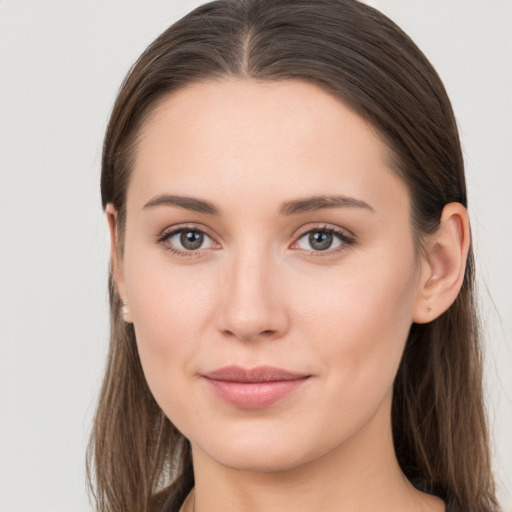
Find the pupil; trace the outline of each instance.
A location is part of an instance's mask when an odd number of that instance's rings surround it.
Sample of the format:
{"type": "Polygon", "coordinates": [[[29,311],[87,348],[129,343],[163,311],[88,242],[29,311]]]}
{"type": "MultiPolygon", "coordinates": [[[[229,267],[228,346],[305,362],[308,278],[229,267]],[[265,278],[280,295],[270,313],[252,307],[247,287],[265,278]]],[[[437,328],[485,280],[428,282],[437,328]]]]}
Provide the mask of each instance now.
{"type": "Polygon", "coordinates": [[[333,238],[332,234],[327,232],[314,232],[309,235],[309,241],[311,246],[314,250],[318,250],[320,251],[329,249],[332,244],[333,238]]]}
{"type": "Polygon", "coordinates": [[[203,234],[198,232],[189,231],[187,232],[182,232],[180,237],[180,241],[184,248],[188,250],[195,250],[201,247],[204,238],[203,234]]]}

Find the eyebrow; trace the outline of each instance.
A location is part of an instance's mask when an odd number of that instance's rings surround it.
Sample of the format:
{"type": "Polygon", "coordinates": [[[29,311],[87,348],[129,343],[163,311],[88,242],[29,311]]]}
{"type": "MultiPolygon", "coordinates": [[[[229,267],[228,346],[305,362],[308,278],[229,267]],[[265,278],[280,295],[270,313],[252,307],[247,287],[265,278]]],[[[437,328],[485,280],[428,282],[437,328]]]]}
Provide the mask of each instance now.
{"type": "MultiPolygon", "coordinates": [[[[339,195],[330,196],[324,195],[320,195],[285,202],[281,207],[279,212],[281,216],[289,216],[324,209],[345,207],[366,209],[374,213],[374,209],[369,204],[361,200],[347,196],[339,195]]],[[[162,194],[155,197],[145,204],[143,209],[153,208],[159,206],[177,206],[188,210],[220,217],[221,211],[214,204],[206,200],[191,197],[166,194],[162,194]]]]}
{"type": "Polygon", "coordinates": [[[322,209],[346,207],[366,209],[374,213],[374,209],[367,203],[361,200],[346,196],[340,195],[329,196],[323,195],[319,195],[297,200],[290,201],[283,204],[280,210],[280,214],[284,216],[294,215],[318,210],[322,209]]]}
{"type": "Polygon", "coordinates": [[[215,216],[220,216],[220,210],[208,201],[191,197],[165,194],[161,195],[157,196],[144,205],[143,209],[153,208],[153,207],[166,205],[169,206],[177,206],[189,210],[215,216]]]}

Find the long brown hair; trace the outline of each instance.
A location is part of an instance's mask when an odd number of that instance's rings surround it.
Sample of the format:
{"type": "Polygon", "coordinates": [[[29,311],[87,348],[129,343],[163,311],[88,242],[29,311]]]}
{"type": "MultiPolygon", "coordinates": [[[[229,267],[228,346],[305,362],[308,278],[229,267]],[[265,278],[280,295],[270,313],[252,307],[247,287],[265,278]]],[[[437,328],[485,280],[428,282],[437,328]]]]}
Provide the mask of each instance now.
{"type": "MultiPolygon", "coordinates": [[[[456,123],[444,86],[430,63],[406,34],[379,11],[353,0],[219,0],[200,6],[172,26],[152,43],[133,66],[121,88],[112,113],[104,141],[101,184],[103,207],[112,202],[119,213],[118,232],[122,240],[125,218],[125,202],[137,137],[144,120],[162,97],[193,82],[234,77],[271,81],[294,79],[308,81],[333,94],[371,124],[393,152],[392,167],[408,186],[412,207],[412,222],[419,252],[423,235],[436,229],[444,206],[452,201],[467,205],[463,160],[456,123]]],[[[427,325],[413,324],[395,381],[392,417],[395,450],[402,470],[411,481],[428,492],[439,494],[454,508],[470,512],[489,512],[496,509],[482,388],[482,369],[478,323],[474,295],[474,261],[470,250],[462,289],[454,304],[445,313],[427,325]]],[[[149,512],[173,510],[194,485],[189,443],[159,409],[146,383],[137,351],[133,327],[120,319],[120,298],[110,277],[111,337],[107,366],[88,453],[89,480],[100,512],[149,512]]]]}

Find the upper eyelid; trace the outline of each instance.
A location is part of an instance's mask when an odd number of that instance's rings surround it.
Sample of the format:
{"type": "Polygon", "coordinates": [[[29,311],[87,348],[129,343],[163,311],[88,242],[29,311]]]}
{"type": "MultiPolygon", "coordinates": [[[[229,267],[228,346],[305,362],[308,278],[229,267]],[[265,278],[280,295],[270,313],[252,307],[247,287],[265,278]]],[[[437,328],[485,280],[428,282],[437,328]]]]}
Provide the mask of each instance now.
{"type": "Polygon", "coordinates": [[[205,226],[200,225],[191,223],[186,223],[177,225],[173,226],[170,226],[161,231],[161,232],[157,237],[157,239],[161,239],[166,238],[170,236],[185,230],[194,231],[200,232],[208,236],[213,240],[216,241],[216,235],[210,229],[205,226]]]}
{"type": "Polygon", "coordinates": [[[326,231],[332,233],[341,242],[338,246],[321,251],[310,249],[302,249],[302,252],[317,257],[332,257],[343,253],[350,248],[358,245],[358,241],[355,235],[349,230],[336,225],[330,225],[327,223],[322,223],[315,226],[304,226],[300,233],[295,235],[294,240],[289,247],[291,250],[299,250],[292,247],[297,244],[298,244],[301,239],[305,237],[308,233],[326,231]]]}
{"type": "Polygon", "coordinates": [[[190,250],[183,248],[177,247],[169,241],[171,238],[184,231],[194,231],[199,232],[209,238],[212,243],[220,245],[215,238],[209,234],[209,230],[204,227],[199,227],[196,225],[192,226],[189,224],[187,225],[181,225],[166,228],[155,238],[155,242],[159,245],[163,246],[165,250],[174,253],[175,256],[180,257],[191,257],[196,255],[198,256],[205,251],[215,249],[214,247],[198,248],[199,249],[190,250]]]}
{"type": "Polygon", "coordinates": [[[343,228],[339,226],[327,223],[312,224],[314,225],[309,224],[300,228],[296,232],[294,236],[296,240],[300,238],[306,234],[313,231],[327,231],[332,232],[336,234],[342,234],[351,239],[355,239],[356,237],[354,233],[346,228],[343,228]]]}
{"type": "Polygon", "coordinates": [[[200,248],[193,250],[188,250],[184,248],[177,247],[169,240],[179,233],[187,230],[200,232],[210,239],[213,244],[221,245],[214,236],[209,233],[210,230],[204,227],[188,224],[171,226],[166,228],[158,235],[154,238],[155,244],[162,246],[165,250],[173,253],[177,256],[192,256],[196,254],[198,255],[206,251],[218,249],[214,247],[200,248]]]}

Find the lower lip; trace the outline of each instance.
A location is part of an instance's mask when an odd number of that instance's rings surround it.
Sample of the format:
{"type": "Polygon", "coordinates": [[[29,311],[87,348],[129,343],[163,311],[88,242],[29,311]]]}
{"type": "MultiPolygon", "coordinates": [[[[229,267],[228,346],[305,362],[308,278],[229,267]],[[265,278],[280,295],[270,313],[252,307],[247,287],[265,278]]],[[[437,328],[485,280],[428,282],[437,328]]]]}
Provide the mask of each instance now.
{"type": "Polygon", "coordinates": [[[309,377],[281,381],[251,382],[247,383],[243,382],[224,381],[206,378],[206,380],[210,388],[215,395],[224,401],[239,408],[248,409],[258,409],[268,407],[289,395],[302,386],[309,377]]]}

